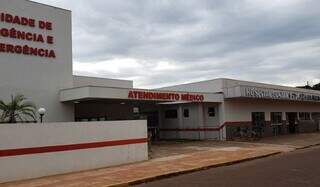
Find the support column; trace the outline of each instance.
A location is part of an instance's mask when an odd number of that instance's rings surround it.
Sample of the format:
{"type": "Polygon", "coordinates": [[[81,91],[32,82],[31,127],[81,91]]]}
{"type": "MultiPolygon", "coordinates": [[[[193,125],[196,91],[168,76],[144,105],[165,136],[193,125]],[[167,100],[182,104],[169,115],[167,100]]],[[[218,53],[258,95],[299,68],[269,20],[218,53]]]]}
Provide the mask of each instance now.
{"type": "MultiPolygon", "coordinates": [[[[184,127],[183,122],[183,110],[181,105],[178,105],[178,111],[177,109],[178,115],[178,125],[179,129],[183,129],[184,128],[183,125],[184,127]]],[[[183,131],[178,131],[177,134],[178,137],[176,138],[180,139],[184,136],[182,136],[183,131]]]]}
{"type": "MultiPolygon", "coordinates": [[[[203,103],[199,103],[198,106],[198,128],[203,129],[205,128],[204,113],[204,108],[203,103]]],[[[206,135],[205,137],[205,131],[199,131],[199,139],[201,140],[205,139],[206,135]]]]}
{"type": "MultiPolygon", "coordinates": [[[[217,113],[218,111],[219,121],[219,127],[223,125],[226,121],[226,115],[225,104],[223,103],[219,103],[218,105],[218,109],[217,113]]],[[[223,128],[219,130],[219,135],[218,139],[221,140],[227,140],[228,137],[227,132],[228,134],[227,129],[227,128],[225,125],[223,128]]]]}
{"type": "Polygon", "coordinates": [[[165,128],[163,125],[163,117],[162,119],[163,113],[162,115],[163,111],[162,107],[158,107],[158,131],[159,129],[158,133],[160,134],[158,134],[160,139],[164,138],[163,133],[162,134],[161,129],[165,128]]]}

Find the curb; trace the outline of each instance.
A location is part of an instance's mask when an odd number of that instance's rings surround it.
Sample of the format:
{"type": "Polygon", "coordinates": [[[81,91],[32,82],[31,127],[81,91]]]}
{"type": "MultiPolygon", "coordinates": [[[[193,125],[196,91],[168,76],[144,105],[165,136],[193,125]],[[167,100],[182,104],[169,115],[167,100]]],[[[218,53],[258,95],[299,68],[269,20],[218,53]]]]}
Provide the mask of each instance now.
{"type": "Polygon", "coordinates": [[[151,182],[156,180],[168,178],[184,174],[192,173],[195,172],[209,169],[214,168],[225,166],[229,166],[231,165],[249,161],[255,160],[272,156],[282,153],[281,151],[276,151],[278,152],[271,153],[264,155],[248,158],[241,159],[239,160],[231,161],[223,163],[205,166],[200,167],[182,171],[173,172],[169,173],[161,174],[157,176],[148,177],[143,179],[139,179],[134,181],[127,182],[119,184],[117,184],[106,186],[107,187],[126,187],[132,185],[143,184],[141,183],[151,182]]]}
{"type": "Polygon", "coordinates": [[[309,148],[317,146],[320,146],[320,143],[315,143],[317,144],[308,145],[303,147],[299,147],[294,150],[300,150],[309,148]]]}

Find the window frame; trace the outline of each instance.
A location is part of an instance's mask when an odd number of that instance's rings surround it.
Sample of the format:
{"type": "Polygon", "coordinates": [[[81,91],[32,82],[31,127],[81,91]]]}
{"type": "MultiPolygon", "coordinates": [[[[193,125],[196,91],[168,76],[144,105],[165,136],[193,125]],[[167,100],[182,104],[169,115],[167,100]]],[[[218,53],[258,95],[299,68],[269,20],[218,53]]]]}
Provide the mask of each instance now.
{"type": "Polygon", "coordinates": [[[183,109],[183,117],[185,118],[189,118],[190,116],[190,110],[188,108],[184,108],[186,109],[183,109]]]}
{"type": "Polygon", "coordinates": [[[167,109],[169,110],[165,110],[164,115],[165,113],[165,119],[177,119],[178,117],[178,110],[176,109],[167,109]]]}
{"type": "Polygon", "coordinates": [[[298,117],[299,115],[299,120],[305,120],[306,121],[311,120],[311,113],[309,112],[299,112],[298,117]]]}
{"type": "Polygon", "coordinates": [[[208,112],[207,110],[208,117],[216,117],[216,107],[212,106],[211,106],[209,107],[208,108],[208,112]],[[213,109],[213,111],[210,111],[210,109],[213,109]],[[212,115],[212,113],[213,113],[213,114],[212,115]]]}
{"type": "Polygon", "coordinates": [[[283,113],[281,112],[270,112],[270,117],[271,125],[282,125],[283,121],[283,113]]]}

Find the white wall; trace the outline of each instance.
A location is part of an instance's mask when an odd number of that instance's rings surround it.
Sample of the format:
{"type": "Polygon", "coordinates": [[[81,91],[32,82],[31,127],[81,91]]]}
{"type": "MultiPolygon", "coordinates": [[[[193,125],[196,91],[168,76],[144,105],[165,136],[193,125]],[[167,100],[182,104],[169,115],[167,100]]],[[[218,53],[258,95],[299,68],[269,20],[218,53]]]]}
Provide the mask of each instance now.
{"type": "MultiPolygon", "coordinates": [[[[83,100],[96,98],[97,99],[130,99],[132,98],[128,98],[128,95],[129,91],[133,91],[152,92],[166,93],[185,94],[189,93],[190,94],[200,94],[204,96],[204,98],[203,102],[222,102],[223,100],[223,94],[205,93],[197,92],[193,93],[187,92],[158,90],[137,89],[123,88],[110,87],[92,86],[87,86],[85,87],[80,87],[65,89],[60,91],[60,101],[63,102],[78,100],[85,99],[83,100]]],[[[149,100],[147,99],[134,99],[137,100],[149,100]]]]}
{"type": "MultiPolygon", "coordinates": [[[[185,104],[181,105],[182,109],[182,129],[196,129],[203,128],[203,120],[202,122],[200,121],[203,115],[201,110],[201,114],[199,111],[199,107],[202,107],[202,103],[193,103],[191,104],[185,104]],[[189,117],[184,117],[183,113],[185,108],[189,110],[189,117]]],[[[202,132],[200,131],[181,131],[180,133],[180,137],[183,139],[201,139],[202,135],[202,132]]]]}
{"type": "Polygon", "coordinates": [[[219,118],[220,114],[219,105],[218,103],[204,103],[204,108],[203,112],[204,118],[204,123],[205,127],[219,127],[220,123],[219,118]],[[215,116],[209,116],[208,110],[210,107],[214,107],[215,109],[215,116]]]}
{"type": "MultiPolygon", "coordinates": [[[[204,125],[205,128],[219,128],[220,124],[221,125],[220,121],[220,117],[222,112],[220,107],[221,103],[204,103],[203,107],[204,125]],[[215,109],[215,116],[209,116],[208,111],[209,107],[214,107],[215,109]]],[[[204,138],[207,139],[219,139],[219,131],[205,131],[204,134],[204,138]]]]}
{"type": "Polygon", "coordinates": [[[101,122],[79,123],[57,123],[35,124],[6,124],[0,125],[0,183],[8,181],[25,179],[58,174],[105,167],[115,165],[145,160],[148,158],[147,142],[135,144],[108,146],[93,148],[63,151],[59,152],[52,152],[33,154],[29,154],[17,156],[3,156],[4,150],[27,148],[35,148],[62,145],[69,145],[100,142],[107,142],[119,140],[123,140],[146,139],[147,135],[147,124],[145,120],[140,120],[136,121],[117,121],[101,122]]]}
{"type": "Polygon", "coordinates": [[[133,81],[125,80],[114,79],[100,78],[93,77],[79,76],[73,76],[73,81],[74,87],[93,86],[111,87],[128,88],[133,88],[133,81]]]}
{"type": "Polygon", "coordinates": [[[230,122],[247,121],[251,121],[251,112],[265,112],[265,117],[267,121],[270,121],[270,112],[284,112],[282,113],[289,112],[320,112],[320,103],[299,102],[287,101],[262,100],[256,99],[243,99],[239,100],[233,99],[224,102],[225,110],[224,109],[225,115],[225,121],[230,122]]]}
{"type": "Polygon", "coordinates": [[[198,82],[184,84],[171,86],[160,88],[160,90],[169,90],[178,91],[197,92],[207,92],[211,93],[222,92],[223,82],[224,79],[212,79],[214,80],[210,80],[198,82]]]}
{"type": "Polygon", "coordinates": [[[160,125],[161,129],[166,129],[163,131],[161,131],[161,138],[168,139],[219,139],[219,131],[207,131],[203,129],[212,128],[219,128],[219,103],[190,103],[188,104],[170,105],[166,105],[162,106],[160,114],[160,121],[161,121],[160,125]],[[174,119],[169,119],[165,118],[165,110],[175,109],[178,113],[178,118],[174,119]],[[212,107],[210,106],[215,107],[216,113],[215,117],[209,117],[208,112],[208,107],[212,107]],[[189,109],[189,117],[184,117],[184,109],[189,109]],[[168,130],[172,128],[174,130],[168,130]]]}
{"type": "MultiPolygon", "coordinates": [[[[161,129],[177,129],[181,128],[181,113],[179,113],[179,105],[163,105],[160,110],[159,113],[160,124],[159,124],[161,129]],[[173,119],[169,118],[171,119],[166,118],[165,115],[166,110],[177,110],[178,114],[178,117],[173,119]]],[[[180,132],[176,131],[164,131],[160,133],[161,138],[170,139],[175,139],[180,138],[180,132]]]]}
{"type": "Polygon", "coordinates": [[[72,47],[71,24],[71,11],[56,8],[25,0],[0,0],[0,12],[10,13],[10,14],[32,18],[36,20],[43,20],[52,22],[53,26],[53,31],[48,31],[19,25],[0,22],[0,28],[14,28],[18,30],[41,34],[46,37],[50,35],[54,37],[54,44],[41,43],[21,40],[17,39],[0,37],[0,43],[7,43],[15,45],[24,45],[55,50],[56,55],[56,59],[24,55],[20,54],[0,53],[0,99],[8,100],[11,94],[23,94],[36,104],[39,107],[45,107],[48,112],[43,120],[51,122],[66,121],[73,121],[73,104],[63,104],[59,102],[59,89],[72,87],[72,47]]]}

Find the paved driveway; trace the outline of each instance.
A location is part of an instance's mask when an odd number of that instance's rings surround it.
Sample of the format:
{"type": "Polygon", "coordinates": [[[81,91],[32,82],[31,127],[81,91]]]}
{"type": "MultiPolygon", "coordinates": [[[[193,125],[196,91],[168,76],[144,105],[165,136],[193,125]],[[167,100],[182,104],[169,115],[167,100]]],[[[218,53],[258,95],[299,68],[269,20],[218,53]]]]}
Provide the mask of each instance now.
{"type": "Polygon", "coordinates": [[[168,187],[172,186],[195,187],[210,187],[214,186],[225,187],[244,187],[248,186],[271,187],[285,187],[289,186],[296,187],[316,187],[320,186],[320,179],[319,175],[320,171],[320,147],[312,147],[314,148],[305,149],[266,158],[223,167],[215,168],[169,178],[138,185],[135,187],[168,187]]]}

